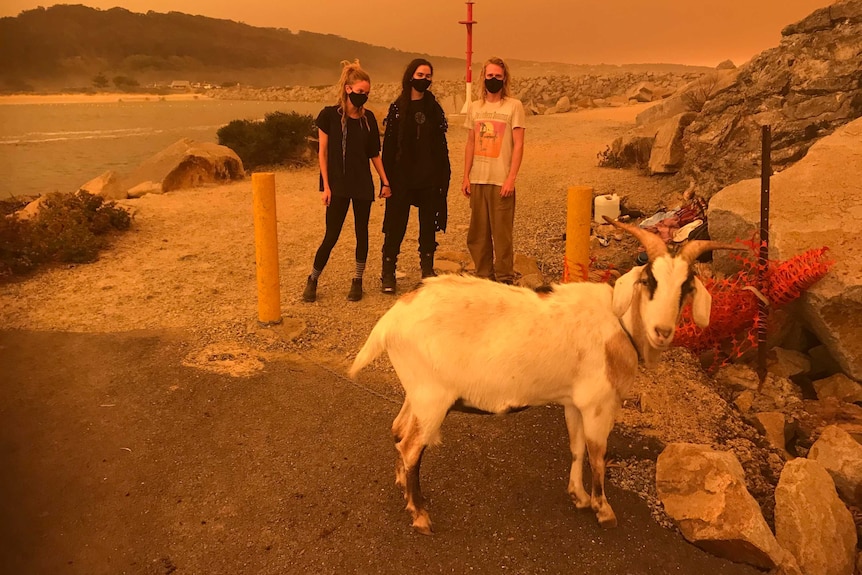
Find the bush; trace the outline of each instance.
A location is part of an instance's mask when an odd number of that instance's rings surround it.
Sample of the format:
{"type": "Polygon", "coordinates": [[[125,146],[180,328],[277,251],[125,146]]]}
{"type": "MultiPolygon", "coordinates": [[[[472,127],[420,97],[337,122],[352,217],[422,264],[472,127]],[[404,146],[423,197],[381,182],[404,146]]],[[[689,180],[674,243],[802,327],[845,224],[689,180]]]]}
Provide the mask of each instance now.
{"type": "Polygon", "coordinates": [[[234,120],[217,131],[219,144],[229,147],[238,154],[247,170],[262,166],[289,164],[295,165],[308,163],[311,158],[309,154],[309,138],[313,138],[316,134],[314,121],[312,115],[302,115],[295,112],[273,112],[266,115],[264,121],[234,120]]]}
{"type": "Polygon", "coordinates": [[[125,230],[130,227],[131,219],[127,211],[115,206],[114,202],[104,202],[103,198],[80,191],[75,194],[54,193],[47,196],[41,205],[37,214],[29,220],[22,220],[16,216],[0,217],[0,278],[25,273],[44,263],[54,262],[73,263],[84,263],[96,261],[99,251],[107,246],[112,232],[125,230]]]}

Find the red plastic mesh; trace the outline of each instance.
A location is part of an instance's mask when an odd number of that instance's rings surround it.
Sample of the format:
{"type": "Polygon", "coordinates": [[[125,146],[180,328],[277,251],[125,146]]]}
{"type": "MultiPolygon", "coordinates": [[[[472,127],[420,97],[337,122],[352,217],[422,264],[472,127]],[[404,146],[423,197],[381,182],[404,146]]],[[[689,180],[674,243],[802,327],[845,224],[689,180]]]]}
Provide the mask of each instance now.
{"type": "MultiPolygon", "coordinates": [[[[758,297],[749,288],[757,288],[758,260],[754,242],[746,242],[750,249],[750,254],[733,256],[742,264],[742,269],[735,275],[722,280],[708,280],[703,283],[713,298],[709,326],[702,329],[693,323],[690,305],[683,309],[681,322],[676,331],[674,343],[687,348],[697,354],[713,351],[713,369],[724,365],[757,347],[757,336],[759,324],[758,297]]],[[[760,291],[770,302],[771,309],[777,309],[795,300],[807,289],[826,274],[835,261],[825,260],[827,247],[813,249],[784,261],[769,260],[766,265],[765,286],[760,291]]]]}

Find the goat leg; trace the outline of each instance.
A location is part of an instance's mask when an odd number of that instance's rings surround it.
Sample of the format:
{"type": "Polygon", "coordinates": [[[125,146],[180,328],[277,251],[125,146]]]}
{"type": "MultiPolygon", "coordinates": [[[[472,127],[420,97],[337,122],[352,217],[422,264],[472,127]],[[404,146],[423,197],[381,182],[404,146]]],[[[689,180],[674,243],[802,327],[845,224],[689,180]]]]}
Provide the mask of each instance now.
{"type": "Polygon", "coordinates": [[[569,481],[567,490],[577,509],[586,509],[591,507],[591,500],[583,485],[583,472],[585,445],[582,417],[578,408],[573,405],[566,405],[565,410],[565,418],[569,436],[572,461],[569,481]]]}

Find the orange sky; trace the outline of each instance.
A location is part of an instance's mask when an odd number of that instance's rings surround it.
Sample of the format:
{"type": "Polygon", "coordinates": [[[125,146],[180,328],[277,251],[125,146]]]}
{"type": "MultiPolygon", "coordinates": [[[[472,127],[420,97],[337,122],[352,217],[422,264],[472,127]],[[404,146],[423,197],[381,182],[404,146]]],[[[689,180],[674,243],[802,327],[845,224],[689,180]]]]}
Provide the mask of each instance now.
{"type": "MultiPolygon", "coordinates": [[[[590,64],[663,63],[714,65],[728,58],[739,64],[763,50],[778,44],[782,27],[834,2],[825,0],[475,0],[474,61],[497,55],[505,58],[590,64]]],[[[103,9],[120,6],[136,12],[175,11],[241,21],[254,26],[269,26],[333,34],[373,44],[441,56],[463,57],[466,43],[464,27],[456,23],[465,18],[466,6],[462,0],[427,0],[420,2],[397,0],[67,0],[71,4],[80,4],[103,9]]],[[[13,16],[22,11],[51,3],[27,0],[3,0],[0,4],[0,16],[13,16]]]]}

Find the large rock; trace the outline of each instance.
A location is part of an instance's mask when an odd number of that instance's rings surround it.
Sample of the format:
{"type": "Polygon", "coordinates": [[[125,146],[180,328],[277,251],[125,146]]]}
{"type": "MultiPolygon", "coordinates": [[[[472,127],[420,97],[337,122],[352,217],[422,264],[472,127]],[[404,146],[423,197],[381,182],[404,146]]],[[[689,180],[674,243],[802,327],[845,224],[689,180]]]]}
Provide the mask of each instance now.
{"type": "Polygon", "coordinates": [[[760,507],[746,488],[743,468],[732,453],[715,451],[704,445],[675,443],[668,446],[657,459],[656,482],[658,496],[669,516],[676,521],[685,538],[700,547],[716,555],[769,570],[788,561],[787,553],[779,545],[762,515],[760,507]]]}
{"type": "Polygon", "coordinates": [[[184,138],[148,159],[123,179],[123,187],[128,190],[147,182],[156,182],[160,184],[162,192],[195,187],[203,184],[220,182],[244,178],[244,171],[242,162],[238,155],[228,147],[206,142],[197,142],[188,138],[184,138]]]}
{"type": "Polygon", "coordinates": [[[802,572],[807,575],[852,575],[854,571],[857,536],[854,522],[850,512],[838,497],[833,481],[825,468],[814,460],[799,458],[785,464],[775,492],[775,517],[776,537],[781,545],[793,554],[802,572]]]}
{"type": "Polygon", "coordinates": [[[834,425],[830,425],[823,430],[820,436],[809,451],[808,458],[816,461],[824,467],[831,476],[840,495],[846,503],[862,508],[862,446],[845,431],[834,425]]]}
{"type": "Polygon", "coordinates": [[[109,170],[99,176],[82,185],[78,190],[87,192],[93,195],[98,195],[108,200],[116,200],[128,198],[127,190],[122,186],[120,177],[114,170],[109,170]]]}
{"type": "MultiPolygon", "coordinates": [[[[802,295],[802,318],[851,378],[862,381],[862,331],[859,327],[862,314],[862,262],[858,232],[862,227],[862,118],[846,125],[812,146],[806,158],[771,178],[770,231],[770,258],[785,260],[811,249],[829,246],[828,258],[836,262],[830,272],[802,295]]],[[[724,189],[711,199],[708,215],[710,237],[720,241],[750,238],[760,226],[760,178],[741,181],[724,189]]],[[[721,267],[727,268],[728,257],[717,253],[715,262],[721,267]]]]}
{"type": "Polygon", "coordinates": [[[672,174],[678,172],[682,166],[684,158],[684,150],[682,140],[685,129],[696,117],[696,112],[686,112],[677,115],[666,122],[657,132],[650,156],[649,165],[650,174],[672,174]]]}
{"type": "Polygon", "coordinates": [[[763,52],[738,69],[735,84],[717,96],[706,101],[699,116],[687,129],[685,138],[686,162],[683,173],[695,181],[697,192],[707,197],[729,184],[758,175],[762,125],[771,124],[773,143],[772,161],[775,168],[782,169],[804,157],[814,142],[862,114],[862,0],[847,0],[816,11],[806,19],[785,29],[779,46],[763,52]]]}

